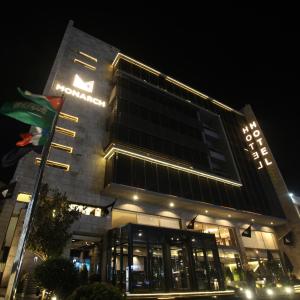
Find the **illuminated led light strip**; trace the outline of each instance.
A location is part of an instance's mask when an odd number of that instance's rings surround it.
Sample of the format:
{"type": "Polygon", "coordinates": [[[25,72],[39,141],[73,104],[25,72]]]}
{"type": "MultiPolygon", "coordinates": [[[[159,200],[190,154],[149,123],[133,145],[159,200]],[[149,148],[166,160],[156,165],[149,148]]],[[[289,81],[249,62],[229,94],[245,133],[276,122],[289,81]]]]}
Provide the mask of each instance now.
{"type": "Polygon", "coordinates": [[[69,153],[72,153],[73,151],[73,147],[71,147],[60,144],[52,142],[51,144],[51,148],[52,146],[53,148],[65,151],[69,153]]]}
{"type": "Polygon", "coordinates": [[[135,65],[144,69],[157,76],[158,76],[162,73],[140,62],[125,55],[121,53],[118,53],[113,62],[112,65],[114,68],[117,65],[120,59],[121,58],[135,65]]]}
{"type": "Polygon", "coordinates": [[[214,99],[210,99],[212,103],[213,103],[218,106],[226,110],[234,112],[237,114],[240,114],[238,115],[244,116],[244,114],[224,104],[214,99]]]}
{"type": "Polygon", "coordinates": [[[70,120],[74,122],[78,123],[79,118],[65,113],[61,112],[59,113],[59,117],[65,119],[70,120]]]}
{"type": "Polygon", "coordinates": [[[80,60],[76,59],[74,59],[74,63],[78,63],[91,70],[95,71],[96,69],[97,68],[80,60]]]}
{"type": "Polygon", "coordinates": [[[180,87],[193,93],[194,94],[195,94],[205,99],[206,99],[210,98],[206,95],[186,85],[168,76],[165,79],[170,82],[180,87]]]}
{"type": "MultiPolygon", "coordinates": [[[[70,165],[57,162],[49,160],[47,160],[46,165],[57,168],[62,169],[65,171],[69,171],[70,167],[70,165]]],[[[41,158],[35,158],[35,162],[38,166],[40,164],[41,160],[41,158]]]]}
{"type": "Polygon", "coordinates": [[[193,292],[184,292],[166,293],[148,293],[135,294],[127,293],[126,292],[127,296],[133,297],[131,298],[135,297],[140,298],[138,297],[152,296],[156,296],[154,297],[161,296],[171,296],[190,295],[213,295],[222,295],[233,294],[236,292],[233,290],[223,290],[219,291],[211,291],[193,292]]]}
{"type": "Polygon", "coordinates": [[[55,131],[60,133],[63,134],[73,137],[77,136],[76,135],[76,132],[71,130],[67,129],[57,126],[55,127],[55,131]]]}
{"type": "Polygon", "coordinates": [[[243,186],[242,185],[241,183],[223,178],[218,176],[207,174],[209,173],[202,172],[178,165],[170,163],[160,160],[153,158],[140,154],[130,151],[126,150],[116,147],[112,147],[104,157],[105,159],[111,156],[112,153],[118,153],[130,156],[135,158],[140,159],[147,161],[152,162],[168,167],[182,171],[199,176],[214,180],[228,184],[239,187],[243,186]]]}
{"type": "Polygon", "coordinates": [[[79,55],[80,54],[96,62],[98,61],[97,58],[91,56],[81,51],[79,51],[79,55]]]}
{"type": "MultiPolygon", "coordinates": [[[[173,77],[166,76],[165,79],[170,82],[194,94],[199,96],[204,99],[210,100],[213,103],[229,111],[232,111],[240,115],[244,115],[241,112],[237,111],[230,107],[216,100],[212,99],[208,96],[184,84],[172,78],[173,77]]],[[[112,64],[114,68],[118,63],[121,58],[148,71],[157,76],[161,75],[161,72],[158,71],[142,63],[123,54],[119,52],[116,56],[112,64]]]]}

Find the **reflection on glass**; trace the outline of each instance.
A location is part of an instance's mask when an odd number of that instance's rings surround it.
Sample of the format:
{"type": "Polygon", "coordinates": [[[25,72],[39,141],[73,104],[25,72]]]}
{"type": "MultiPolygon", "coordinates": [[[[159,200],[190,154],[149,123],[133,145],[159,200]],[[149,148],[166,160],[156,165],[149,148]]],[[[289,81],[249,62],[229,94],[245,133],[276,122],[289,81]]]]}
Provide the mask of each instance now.
{"type": "Polygon", "coordinates": [[[208,280],[207,275],[206,264],[204,255],[204,251],[202,249],[194,248],[193,251],[193,255],[195,266],[195,270],[197,285],[199,290],[204,290],[208,289],[208,280]]]}
{"type": "Polygon", "coordinates": [[[139,291],[147,291],[149,287],[149,281],[146,276],[147,272],[147,250],[146,246],[142,245],[134,245],[133,248],[133,263],[131,267],[132,271],[132,283],[133,289],[135,289],[139,291]]]}
{"type": "Polygon", "coordinates": [[[158,290],[164,290],[164,274],[163,255],[162,246],[160,245],[153,245],[155,246],[150,246],[149,253],[150,251],[150,260],[151,258],[150,265],[151,279],[151,288],[157,291],[158,290]]]}
{"type": "Polygon", "coordinates": [[[243,279],[242,275],[243,271],[242,272],[241,262],[239,254],[236,250],[223,249],[219,249],[219,255],[222,268],[225,279],[225,284],[228,286],[232,286],[234,281],[239,281],[243,279]]]}
{"type": "Polygon", "coordinates": [[[170,249],[171,262],[172,280],[172,288],[176,290],[189,289],[190,289],[190,284],[189,273],[187,257],[186,249],[183,245],[181,246],[171,246],[170,249]]]}
{"type": "Polygon", "coordinates": [[[219,289],[218,275],[217,272],[214,259],[213,253],[211,250],[207,250],[206,252],[208,265],[210,281],[210,285],[212,289],[217,290],[219,289]]]}
{"type": "Polygon", "coordinates": [[[215,235],[216,239],[217,245],[226,246],[236,246],[236,244],[234,234],[232,228],[226,227],[213,224],[207,224],[196,222],[194,226],[194,230],[215,235]]]}

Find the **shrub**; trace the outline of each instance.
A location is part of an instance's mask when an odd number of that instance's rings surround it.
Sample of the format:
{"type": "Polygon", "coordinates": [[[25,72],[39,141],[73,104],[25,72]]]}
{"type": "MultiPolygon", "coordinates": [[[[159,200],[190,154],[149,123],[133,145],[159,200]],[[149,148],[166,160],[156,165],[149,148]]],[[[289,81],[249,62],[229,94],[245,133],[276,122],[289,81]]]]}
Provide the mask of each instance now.
{"type": "Polygon", "coordinates": [[[41,286],[50,292],[55,293],[60,298],[65,299],[65,297],[71,294],[74,289],[78,286],[78,273],[74,266],[68,259],[62,258],[51,258],[45,261],[36,267],[34,273],[35,278],[40,286],[41,286]]]}
{"type": "Polygon", "coordinates": [[[95,283],[87,285],[78,287],[67,299],[68,300],[121,300],[125,299],[125,297],[118,288],[108,284],[100,283],[95,283]]]}

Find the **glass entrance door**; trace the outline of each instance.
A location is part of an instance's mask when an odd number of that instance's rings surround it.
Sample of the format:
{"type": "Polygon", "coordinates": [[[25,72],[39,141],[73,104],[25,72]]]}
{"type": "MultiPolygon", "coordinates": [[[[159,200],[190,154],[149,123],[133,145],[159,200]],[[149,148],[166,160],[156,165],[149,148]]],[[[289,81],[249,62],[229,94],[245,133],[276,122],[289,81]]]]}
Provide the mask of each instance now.
{"type": "Polygon", "coordinates": [[[172,245],[170,246],[171,268],[172,284],[171,286],[173,290],[190,290],[190,278],[188,260],[187,255],[187,251],[186,247],[182,244],[178,245],[172,245]]]}
{"type": "Polygon", "coordinates": [[[206,290],[209,288],[209,284],[207,267],[207,263],[205,259],[204,251],[203,249],[195,248],[193,250],[193,256],[195,267],[196,282],[197,284],[198,290],[206,290]]]}

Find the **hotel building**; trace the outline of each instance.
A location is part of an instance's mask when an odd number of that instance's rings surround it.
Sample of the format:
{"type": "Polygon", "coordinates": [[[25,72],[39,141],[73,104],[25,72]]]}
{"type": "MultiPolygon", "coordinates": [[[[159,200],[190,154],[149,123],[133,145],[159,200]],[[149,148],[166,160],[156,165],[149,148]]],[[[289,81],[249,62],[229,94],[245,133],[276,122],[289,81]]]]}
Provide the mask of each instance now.
{"type": "MultiPolygon", "coordinates": [[[[286,271],[284,255],[288,256],[294,265],[294,272],[300,276],[300,248],[296,238],[294,246],[283,245],[282,237],[291,229],[299,237],[299,214],[290,197],[277,165],[257,120],[249,104],[240,110],[234,109],[151,67],[124,54],[114,47],[76,28],[71,21],[67,28],[44,90],[44,95],[65,95],[65,101],[57,126],[43,181],[67,194],[71,207],[79,208],[82,213],[81,218],[72,225],[72,237],[63,254],[72,260],[79,269],[85,265],[90,274],[99,274],[102,280],[114,283],[129,293],[154,293],[223,290],[230,287],[232,283],[242,280],[244,268],[251,268],[259,278],[267,277],[270,258],[276,264],[278,273],[286,271]],[[101,217],[101,207],[110,204],[115,200],[116,204],[108,217],[101,217]],[[252,229],[251,239],[241,234],[250,224],[252,229]],[[194,217],[194,226],[187,226],[194,217]]],[[[17,182],[15,197],[3,203],[0,214],[0,231],[2,287],[7,285],[26,208],[32,192],[39,159],[33,152],[20,161],[14,176],[17,182]]]]}

